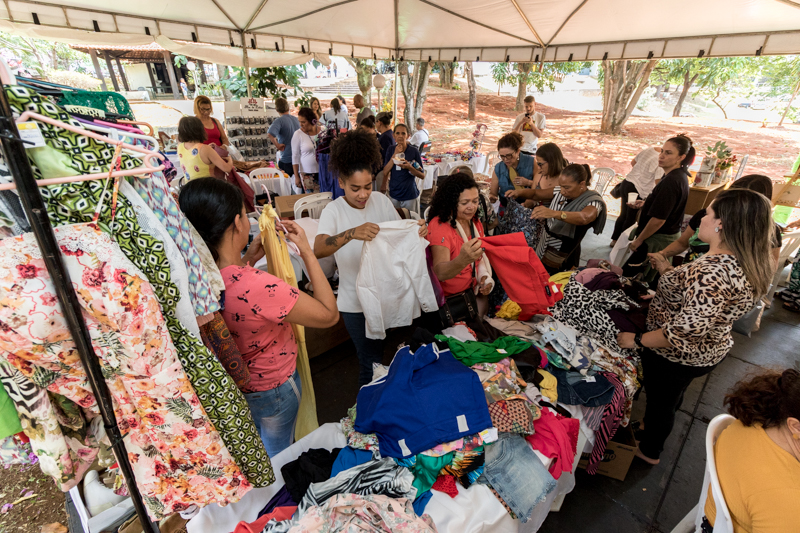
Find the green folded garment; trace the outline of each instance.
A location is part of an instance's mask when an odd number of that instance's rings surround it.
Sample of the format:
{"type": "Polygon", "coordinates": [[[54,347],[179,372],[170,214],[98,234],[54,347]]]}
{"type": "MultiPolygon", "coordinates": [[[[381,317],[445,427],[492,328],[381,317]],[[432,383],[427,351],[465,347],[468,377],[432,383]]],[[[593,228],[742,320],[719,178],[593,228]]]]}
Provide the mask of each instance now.
{"type": "Polygon", "coordinates": [[[21,432],[22,430],[17,412],[12,400],[8,396],[4,387],[0,384],[0,440],[21,432]]]}
{"type": "Polygon", "coordinates": [[[471,366],[478,363],[493,363],[501,360],[508,356],[520,353],[530,348],[532,344],[517,337],[511,336],[500,337],[491,343],[485,343],[474,341],[469,341],[463,342],[456,339],[440,335],[436,335],[436,339],[447,343],[450,350],[454,357],[467,366],[471,366]]]}

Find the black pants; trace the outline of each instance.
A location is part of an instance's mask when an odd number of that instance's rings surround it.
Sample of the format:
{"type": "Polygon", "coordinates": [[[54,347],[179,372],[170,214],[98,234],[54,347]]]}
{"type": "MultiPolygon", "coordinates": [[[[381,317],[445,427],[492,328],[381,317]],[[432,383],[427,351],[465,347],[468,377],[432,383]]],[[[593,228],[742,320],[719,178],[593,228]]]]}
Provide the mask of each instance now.
{"type": "Polygon", "coordinates": [[[289,162],[285,162],[279,161],[278,164],[278,168],[289,175],[291,178],[294,174],[293,165],[289,162]]]}
{"type": "Polygon", "coordinates": [[[636,218],[640,210],[628,207],[627,202],[629,193],[636,193],[637,189],[631,182],[624,180],[619,185],[618,191],[621,199],[621,212],[615,224],[612,236],[612,240],[618,240],[622,233],[636,222],[636,218]]]}
{"type": "Polygon", "coordinates": [[[644,387],[646,394],[646,405],[644,419],[644,429],[643,436],[639,444],[640,451],[646,456],[653,459],[658,459],[673,428],[676,414],[683,400],[685,391],[694,379],[709,374],[717,366],[699,367],[689,366],[669,361],[652,350],[645,348],[642,354],[641,359],[644,375],[644,387]]]}

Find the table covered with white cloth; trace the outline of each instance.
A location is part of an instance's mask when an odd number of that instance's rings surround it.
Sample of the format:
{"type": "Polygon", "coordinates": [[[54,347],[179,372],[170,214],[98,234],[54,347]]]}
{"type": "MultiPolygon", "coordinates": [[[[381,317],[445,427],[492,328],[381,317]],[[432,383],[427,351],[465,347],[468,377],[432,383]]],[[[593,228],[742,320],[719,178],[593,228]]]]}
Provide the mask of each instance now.
{"type": "MultiPolygon", "coordinates": [[[[534,532],[538,530],[552,508],[558,509],[564,496],[574,488],[575,482],[574,471],[580,458],[580,453],[586,445],[588,436],[582,424],[572,473],[564,472],[558,481],[555,489],[534,510],[529,520],[525,523],[512,518],[491,490],[484,485],[477,483],[466,489],[459,485],[458,495],[454,498],[434,489],[424,512],[430,516],[440,533],[467,533],[490,532],[505,533],[534,532]]],[[[200,513],[187,523],[187,533],[230,533],[240,521],[251,522],[256,520],[259,512],[281,488],[284,483],[281,471],[282,466],[296,459],[305,451],[316,448],[330,449],[347,447],[347,441],[338,423],[327,423],[272,458],[276,481],[269,487],[251,489],[240,501],[223,507],[212,505],[203,508],[200,513]]],[[[537,456],[548,466],[550,460],[537,452],[537,456]]]]}

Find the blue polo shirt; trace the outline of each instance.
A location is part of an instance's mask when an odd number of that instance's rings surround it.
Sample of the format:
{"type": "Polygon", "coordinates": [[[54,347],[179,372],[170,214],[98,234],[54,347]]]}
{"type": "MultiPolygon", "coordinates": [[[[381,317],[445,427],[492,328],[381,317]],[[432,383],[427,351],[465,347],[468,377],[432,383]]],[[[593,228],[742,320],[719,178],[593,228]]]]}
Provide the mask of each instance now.
{"type": "MultiPolygon", "coordinates": [[[[391,170],[389,188],[390,197],[399,201],[405,201],[415,199],[419,196],[419,192],[416,186],[416,179],[410,171],[406,169],[398,169],[397,165],[392,165],[391,170]]],[[[408,144],[405,153],[405,158],[410,164],[415,160],[422,169],[422,162],[420,153],[416,146],[408,144]]],[[[384,155],[384,168],[394,154],[395,145],[386,149],[384,155]]]]}
{"type": "Polygon", "coordinates": [[[299,129],[300,127],[298,118],[288,113],[286,113],[275,120],[269,128],[267,133],[274,136],[280,143],[285,145],[285,149],[282,153],[280,162],[292,164],[292,154],[291,141],[295,131],[299,129]]]}

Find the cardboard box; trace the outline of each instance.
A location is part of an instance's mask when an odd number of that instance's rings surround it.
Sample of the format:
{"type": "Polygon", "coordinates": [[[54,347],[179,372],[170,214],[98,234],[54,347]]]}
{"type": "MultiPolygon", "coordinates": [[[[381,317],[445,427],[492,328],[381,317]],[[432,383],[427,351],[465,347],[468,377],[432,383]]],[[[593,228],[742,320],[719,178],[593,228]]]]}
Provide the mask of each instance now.
{"type": "MultiPolygon", "coordinates": [[[[607,445],[603,458],[597,470],[597,473],[622,481],[624,480],[634,457],[634,454],[637,447],[632,430],[629,425],[628,427],[620,428],[612,439],[607,445]]],[[[591,453],[583,453],[578,466],[586,470],[591,453]]]]}

